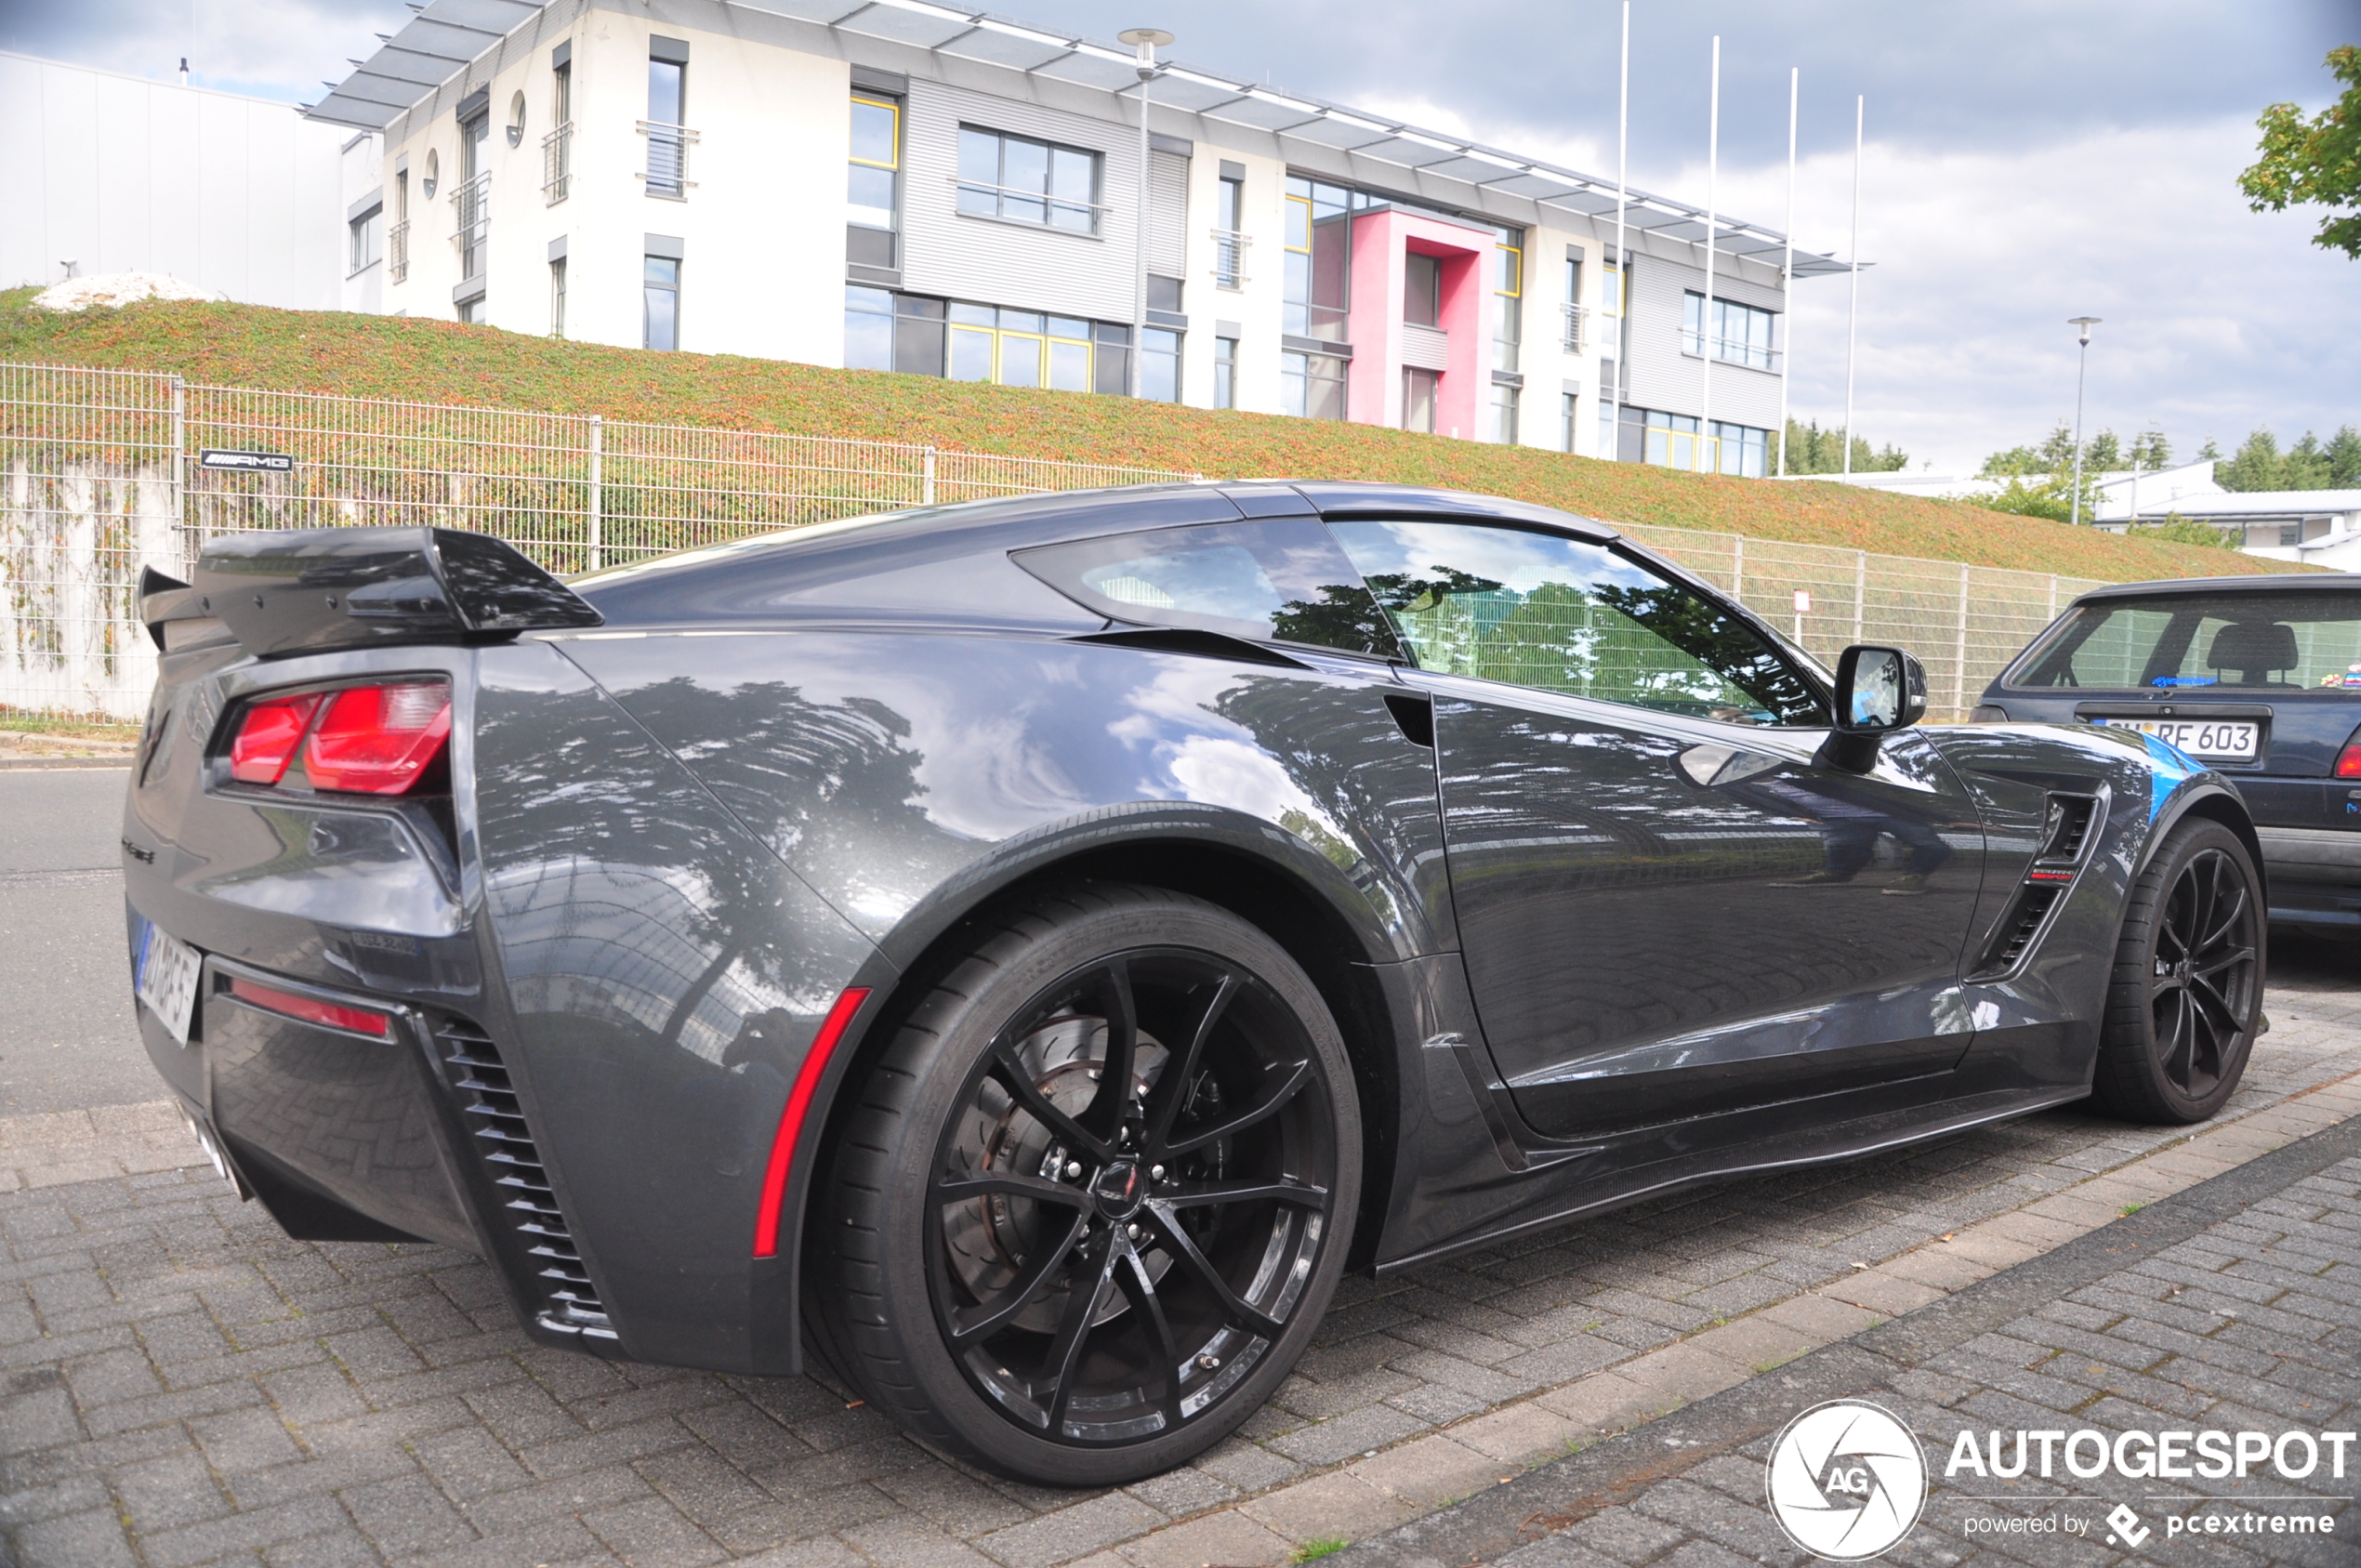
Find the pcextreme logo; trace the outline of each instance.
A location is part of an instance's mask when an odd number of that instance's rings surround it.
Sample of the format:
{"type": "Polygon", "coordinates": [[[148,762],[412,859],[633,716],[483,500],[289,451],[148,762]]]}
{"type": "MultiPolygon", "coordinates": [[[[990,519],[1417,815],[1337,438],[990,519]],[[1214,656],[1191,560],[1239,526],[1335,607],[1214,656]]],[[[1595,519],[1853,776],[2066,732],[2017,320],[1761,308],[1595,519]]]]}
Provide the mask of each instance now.
{"type": "Polygon", "coordinates": [[[1802,1413],[1778,1435],[1766,1467],[1766,1493],[1771,1512],[1787,1535],[1801,1548],[1825,1561],[1853,1561],[1876,1557],[1900,1542],[1917,1523],[1927,1498],[1928,1469],[1918,1439],[1899,1418],[1877,1405],[1849,1399],[1821,1403],[1802,1413]]]}

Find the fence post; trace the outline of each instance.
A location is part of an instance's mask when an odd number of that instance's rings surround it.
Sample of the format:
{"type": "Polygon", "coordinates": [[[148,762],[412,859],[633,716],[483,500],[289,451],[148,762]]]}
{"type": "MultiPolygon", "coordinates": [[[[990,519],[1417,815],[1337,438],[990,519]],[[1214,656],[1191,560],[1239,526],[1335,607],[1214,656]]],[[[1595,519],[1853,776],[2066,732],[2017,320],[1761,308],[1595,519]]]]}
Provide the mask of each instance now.
{"type": "Polygon", "coordinates": [[[1734,536],[1734,560],[1731,593],[1734,600],[1743,603],[1744,557],[1745,536],[1734,536]]]}
{"type": "Polygon", "coordinates": [[[1965,711],[1965,688],[1970,596],[1970,566],[1962,562],[1959,569],[1959,600],[1955,657],[1955,716],[1965,711]]]}
{"type": "Polygon", "coordinates": [[[1862,642],[1864,636],[1866,581],[1866,550],[1856,550],[1856,575],[1853,641],[1856,645],[1862,642]]]}
{"type": "Polygon", "coordinates": [[[187,503],[186,386],[183,376],[175,375],[170,377],[171,405],[172,481],[171,491],[175,522],[185,527],[191,522],[187,503]]]}
{"type": "Polygon", "coordinates": [[[2054,621],[2057,612],[2058,588],[2059,585],[2057,574],[2051,574],[2049,581],[2048,613],[2051,620],[2054,621]]]}
{"type": "Polygon", "coordinates": [[[936,503],[937,449],[930,444],[924,447],[921,505],[932,506],[936,503]]]}
{"type": "Polygon", "coordinates": [[[587,525],[587,570],[596,571],[601,567],[602,470],[603,417],[595,414],[589,416],[588,483],[587,525]]]}

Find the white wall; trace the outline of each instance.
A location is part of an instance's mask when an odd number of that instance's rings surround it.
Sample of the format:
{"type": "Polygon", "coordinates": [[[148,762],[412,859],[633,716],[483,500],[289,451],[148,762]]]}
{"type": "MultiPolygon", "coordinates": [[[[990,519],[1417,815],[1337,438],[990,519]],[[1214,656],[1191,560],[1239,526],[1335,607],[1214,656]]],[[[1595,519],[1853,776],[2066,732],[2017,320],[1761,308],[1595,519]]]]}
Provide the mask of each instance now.
{"type": "Polygon", "coordinates": [[[339,201],[339,152],[350,131],[304,120],[294,107],[0,52],[0,286],[59,282],[68,257],[79,277],[134,270],[165,273],[240,302],[332,310],[343,303],[343,205],[339,201]]]}

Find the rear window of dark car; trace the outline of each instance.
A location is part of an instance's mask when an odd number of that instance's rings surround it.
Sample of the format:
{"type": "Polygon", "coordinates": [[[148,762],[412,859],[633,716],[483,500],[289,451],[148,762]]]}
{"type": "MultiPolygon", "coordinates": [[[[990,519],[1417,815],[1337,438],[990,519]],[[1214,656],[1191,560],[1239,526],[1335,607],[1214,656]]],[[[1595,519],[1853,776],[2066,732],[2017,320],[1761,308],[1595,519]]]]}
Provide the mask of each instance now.
{"type": "Polygon", "coordinates": [[[2020,688],[2171,689],[2215,688],[2244,690],[2342,689],[2361,696],[2361,594],[2267,594],[2237,593],[2102,600],[2079,607],[2013,671],[2010,683],[2020,688]]]}

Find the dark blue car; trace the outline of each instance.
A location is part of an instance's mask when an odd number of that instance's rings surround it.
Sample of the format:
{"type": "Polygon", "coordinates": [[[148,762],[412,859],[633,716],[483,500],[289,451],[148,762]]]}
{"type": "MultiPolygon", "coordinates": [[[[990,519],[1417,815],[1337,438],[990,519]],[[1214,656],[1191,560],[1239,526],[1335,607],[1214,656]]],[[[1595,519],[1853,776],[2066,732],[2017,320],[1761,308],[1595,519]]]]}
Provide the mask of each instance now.
{"type": "Polygon", "coordinates": [[[1986,689],[1974,717],[1980,720],[2082,721],[2142,729],[2234,781],[2252,813],[2264,858],[2273,922],[2361,937],[2361,574],[2301,574],[2141,583],[2107,587],[2082,596],[1986,689]]]}

